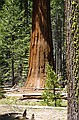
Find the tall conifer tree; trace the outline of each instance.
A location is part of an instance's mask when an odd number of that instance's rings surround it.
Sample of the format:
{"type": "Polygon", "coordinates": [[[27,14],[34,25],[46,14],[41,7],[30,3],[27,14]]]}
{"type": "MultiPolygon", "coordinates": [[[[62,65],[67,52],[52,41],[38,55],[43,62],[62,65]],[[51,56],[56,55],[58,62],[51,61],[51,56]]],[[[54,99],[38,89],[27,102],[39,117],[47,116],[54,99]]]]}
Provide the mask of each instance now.
{"type": "Polygon", "coordinates": [[[67,58],[66,56],[67,60],[66,58],[67,72],[68,88],[68,120],[79,120],[79,2],[76,0],[67,0],[66,3],[66,24],[67,28],[66,31],[67,29],[66,33],[68,34],[66,34],[67,40],[66,38],[67,43],[66,41],[67,45],[67,54],[66,52],[67,58]]]}
{"type": "Polygon", "coordinates": [[[51,64],[52,66],[53,62],[53,47],[51,35],[51,30],[50,13],[50,0],[33,0],[33,5],[32,22],[32,32],[30,44],[30,50],[29,65],[29,69],[26,85],[28,87],[37,89],[38,88],[43,88],[45,83],[46,73],[46,67],[45,67],[47,63],[51,64]]]}

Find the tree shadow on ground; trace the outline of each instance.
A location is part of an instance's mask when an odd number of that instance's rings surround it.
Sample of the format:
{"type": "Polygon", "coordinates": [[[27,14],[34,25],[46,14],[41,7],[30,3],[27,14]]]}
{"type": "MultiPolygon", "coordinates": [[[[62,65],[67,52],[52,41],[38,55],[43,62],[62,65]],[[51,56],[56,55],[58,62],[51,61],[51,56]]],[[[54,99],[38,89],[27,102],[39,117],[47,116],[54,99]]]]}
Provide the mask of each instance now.
{"type": "Polygon", "coordinates": [[[32,114],[31,119],[29,119],[27,116],[26,118],[27,114],[26,110],[27,112],[27,110],[25,108],[25,110],[22,115],[22,113],[7,113],[0,115],[0,120],[27,120],[25,119],[31,120],[36,120],[34,118],[34,114],[32,114]]]}
{"type": "Polygon", "coordinates": [[[4,114],[0,115],[0,120],[15,120],[16,116],[20,115],[22,114],[16,113],[6,113],[8,114],[4,114]]]}

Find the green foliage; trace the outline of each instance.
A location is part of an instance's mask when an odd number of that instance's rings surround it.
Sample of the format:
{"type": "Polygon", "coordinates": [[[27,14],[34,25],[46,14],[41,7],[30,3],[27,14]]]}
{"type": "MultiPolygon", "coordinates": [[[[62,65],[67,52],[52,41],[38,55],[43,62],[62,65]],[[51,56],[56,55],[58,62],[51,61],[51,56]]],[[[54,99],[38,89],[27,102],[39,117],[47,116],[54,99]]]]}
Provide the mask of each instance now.
{"type": "Polygon", "coordinates": [[[57,80],[57,75],[56,74],[50,65],[47,65],[46,67],[47,71],[47,75],[46,86],[48,88],[54,88],[55,85],[56,87],[58,83],[57,80]],[[49,82],[50,80],[50,84],[49,82]]]}
{"type": "MultiPolygon", "coordinates": [[[[16,0],[6,0],[4,5],[3,5],[1,10],[0,11],[0,74],[1,78],[3,81],[6,80],[11,80],[12,78],[12,59],[14,62],[14,77],[18,79],[25,79],[25,78],[27,74],[28,68],[28,64],[29,48],[30,33],[31,27],[31,18],[28,22],[28,26],[26,23],[26,19],[27,17],[25,15],[25,7],[21,8],[21,2],[18,0],[14,1],[16,0]],[[18,69],[18,68],[21,63],[22,65],[22,75],[21,77],[18,69]]],[[[31,7],[30,10],[31,12],[31,7]]],[[[29,16],[30,18],[30,13],[29,16]]]]}
{"type": "MultiPolygon", "coordinates": [[[[2,80],[12,80],[12,59],[14,62],[14,75],[15,79],[20,79],[25,80],[28,70],[28,64],[29,48],[29,44],[31,27],[31,23],[32,15],[31,17],[32,11],[32,0],[28,0],[28,5],[26,9],[26,4],[24,0],[1,0],[0,19],[0,75],[2,80]],[[18,68],[21,63],[22,65],[22,76],[20,76],[20,72],[18,69],[18,68]],[[27,14],[26,12],[27,10],[27,14]],[[27,22],[28,20],[28,24],[27,22]]],[[[52,32],[54,47],[54,61],[56,61],[55,67],[56,65],[56,71],[57,75],[60,74],[60,76],[63,76],[63,81],[65,78],[65,50],[63,34],[64,12],[64,0],[51,0],[51,18],[52,32]],[[57,59],[56,57],[57,55],[57,59]]],[[[27,0],[26,1],[27,3],[27,0]]]]}
{"type": "Polygon", "coordinates": [[[65,15],[64,8],[64,0],[51,0],[50,4],[51,8],[51,12],[50,10],[51,16],[51,25],[52,31],[53,47],[53,51],[54,59],[55,63],[54,68],[56,72],[56,74],[63,78],[62,80],[63,86],[62,84],[63,88],[65,83],[64,80],[66,80],[66,49],[65,42],[66,44],[65,39],[64,25],[65,21],[65,17],[64,13],[65,15]]]}
{"type": "Polygon", "coordinates": [[[51,66],[47,65],[47,77],[45,85],[45,89],[43,94],[44,102],[49,106],[61,106],[61,104],[60,93],[58,93],[56,92],[56,88],[60,88],[58,78],[57,80],[57,75],[56,74],[52,68],[51,66]]]}

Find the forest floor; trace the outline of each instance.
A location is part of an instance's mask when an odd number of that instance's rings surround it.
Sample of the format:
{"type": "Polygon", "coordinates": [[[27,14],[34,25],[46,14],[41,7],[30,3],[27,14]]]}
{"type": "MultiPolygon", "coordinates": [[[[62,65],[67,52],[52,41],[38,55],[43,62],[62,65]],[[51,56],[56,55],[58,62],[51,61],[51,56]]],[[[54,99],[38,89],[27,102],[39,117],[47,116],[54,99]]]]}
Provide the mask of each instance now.
{"type": "MultiPolygon", "coordinates": [[[[7,89],[7,91],[5,95],[6,95],[6,98],[4,98],[0,99],[0,117],[2,114],[11,113],[17,113],[21,112],[22,113],[26,108],[27,110],[27,117],[28,115],[29,119],[34,112],[35,118],[35,120],[67,120],[67,107],[53,107],[41,105],[41,107],[39,103],[40,103],[39,100],[35,99],[36,100],[32,99],[33,100],[29,99],[28,99],[20,101],[19,97],[20,99],[24,93],[26,93],[30,94],[30,93],[37,94],[37,93],[40,94],[40,92],[38,91],[29,91],[30,92],[28,93],[28,90],[27,93],[26,91],[24,92],[24,89],[21,89],[19,92],[15,86],[16,90],[13,88],[7,89]],[[38,104],[35,103],[37,102],[38,104]]],[[[8,120],[10,119],[5,119],[8,120]]],[[[2,120],[1,118],[0,120],[2,120]]]]}
{"type": "Polygon", "coordinates": [[[67,114],[67,110],[64,106],[63,108],[61,107],[50,107],[38,106],[40,107],[36,106],[24,106],[18,105],[20,106],[13,105],[9,106],[11,105],[0,105],[0,115],[7,113],[17,113],[21,112],[22,113],[26,108],[27,110],[27,117],[30,118],[31,118],[31,116],[34,112],[35,118],[35,120],[67,120],[67,116],[66,118],[67,114]]]}

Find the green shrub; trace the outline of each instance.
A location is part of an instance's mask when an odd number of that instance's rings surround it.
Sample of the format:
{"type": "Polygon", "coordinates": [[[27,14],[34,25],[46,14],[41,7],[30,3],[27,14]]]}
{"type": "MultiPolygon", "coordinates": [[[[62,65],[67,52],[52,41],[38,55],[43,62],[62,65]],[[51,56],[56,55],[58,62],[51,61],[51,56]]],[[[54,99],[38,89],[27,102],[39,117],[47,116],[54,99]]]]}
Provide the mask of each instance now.
{"type": "Polygon", "coordinates": [[[58,92],[56,92],[56,88],[60,88],[59,82],[58,81],[57,76],[53,69],[50,65],[47,65],[47,76],[45,85],[45,89],[43,93],[43,98],[45,103],[49,106],[61,106],[62,99],[61,101],[60,97],[60,93],[58,92]]]}

